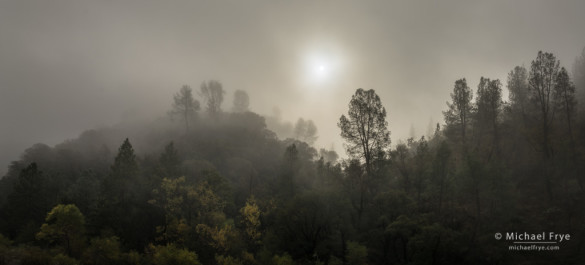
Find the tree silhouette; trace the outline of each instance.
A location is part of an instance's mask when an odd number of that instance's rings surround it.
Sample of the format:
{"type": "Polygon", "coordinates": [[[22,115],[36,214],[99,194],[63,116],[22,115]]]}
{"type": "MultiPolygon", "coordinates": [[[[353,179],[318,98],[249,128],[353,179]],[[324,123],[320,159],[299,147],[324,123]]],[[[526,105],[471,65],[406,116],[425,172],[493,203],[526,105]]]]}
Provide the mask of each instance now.
{"type": "Polygon", "coordinates": [[[10,235],[25,238],[32,237],[34,240],[34,234],[27,230],[27,226],[35,226],[37,230],[39,225],[42,223],[43,217],[50,208],[50,201],[47,200],[47,178],[43,172],[39,170],[36,163],[32,163],[25,168],[21,170],[13,186],[13,191],[8,195],[6,207],[8,228],[10,228],[10,235]]]}
{"type": "Polygon", "coordinates": [[[577,102],[575,98],[575,87],[571,81],[569,77],[568,73],[564,67],[562,67],[557,76],[556,83],[554,89],[554,99],[556,108],[560,110],[567,124],[567,129],[569,137],[573,161],[576,162],[575,140],[574,139],[572,126],[574,118],[575,110],[577,102]]]}
{"type": "Polygon", "coordinates": [[[341,136],[348,142],[345,146],[347,152],[350,156],[363,161],[368,175],[372,173],[373,169],[372,165],[376,158],[384,154],[390,143],[390,133],[387,128],[388,123],[386,120],[386,111],[381,102],[379,97],[373,89],[365,90],[358,88],[349,103],[348,116],[342,115],[337,126],[341,129],[341,136]]]}
{"type": "Polygon", "coordinates": [[[200,89],[200,94],[203,98],[205,102],[206,106],[206,110],[210,116],[215,117],[221,112],[221,106],[225,92],[223,89],[222,85],[219,81],[215,80],[210,80],[210,81],[202,83],[200,89]]]}
{"type": "Polygon", "coordinates": [[[466,79],[464,78],[456,81],[454,88],[452,94],[451,92],[452,103],[446,102],[450,110],[443,112],[447,125],[460,127],[462,141],[465,145],[466,135],[466,130],[468,126],[472,110],[472,105],[471,101],[473,97],[473,91],[467,86],[466,79]]]}
{"type": "MultiPolygon", "coordinates": [[[[573,75],[572,75],[576,89],[576,93],[578,98],[580,102],[585,102],[585,47],[584,47],[580,55],[575,60],[572,70],[573,75]]],[[[581,111],[585,113],[585,109],[584,107],[581,111]]]]}
{"type": "Polygon", "coordinates": [[[311,145],[315,142],[318,137],[316,134],[317,134],[317,128],[312,120],[305,120],[301,118],[299,118],[296,123],[293,132],[294,130],[294,137],[299,140],[307,143],[311,145]]]}
{"type": "Polygon", "coordinates": [[[516,66],[508,75],[507,83],[507,87],[509,91],[509,98],[510,110],[514,116],[519,116],[521,119],[524,126],[527,126],[527,121],[529,98],[528,77],[528,73],[526,69],[522,66],[516,66]]]}
{"type": "Polygon", "coordinates": [[[124,242],[136,248],[143,247],[146,243],[148,235],[145,231],[149,231],[152,225],[146,215],[146,210],[148,206],[146,198],[149,192],[147,183],[141,176],[135,153],[130,141],[126,138],[120,147],[117,155],[108,175],[104,179],[102,183],[102,190],[100,206],[100,215],[103,225],[114,230],[115,233],[125,240],[124,242]]]}
{"type": "Polygon", "coordinates": [[[551,173],[550,161],[553,156],[553,150],[551,142],[551,137],[553,125],[555,108],[554,101],[554,90],[557,85],[557,80],[559,72],[559,62],[552,53],[545,53],[539,51],[536,59],[532,61],[529,76],[530,101],[535,108],[538,115],[536,117],[540,127],[540,135],[537,136],[540,140],[540,151],[542,152],[544,161],[541,165],[545,167],[541,170],[545,188],[548,195],[549,200],[553,200],[553,195],[551,173]]]}
{"type": "Polygon", "coordinates": [[[179,168],[180,160],[178,154],[178,152],[174,146],[174,142],[170,142],[169,144],[165,146],[165,152],[160,155],[159,160],[161,177],[168,177],[173,178],[178,177],[179,173],[179,168]]]}
{"type": "Polygon", "coordinates": [[[530,100],[536,107],[540,115],[539,120],[542,132],[541,139],[541,148],[546,159],[552,157],[552,152],[550,142],[550,136],[554,112],[553,97],[554,89],[556,85],[557,76],[559,72],[559,62],[552,53],[545,53],[539,51],[536,59],[532,61],[529,76],[530,100]]]}
{"type": "Polygon", "coordinates": [[[299,151],[294,143],[286,147],[283,157],[282,166],[282,174],[280,182],[282,192],[286,198],[290,198],[294,197],[295,193],[295,187],[296,183],[295,178],[299,170],[299,151]]]}
{"type": "Polygon", "coordinates": [[[115,159],[114,163],[111,167],[110,172],[105,178],[102,185],[102,198],[106,200],[107,204],[112,206],[121,203],[127,203],[134,194],[130,194],[131,186],[134,186],[138,172],[138,167],[133,148],[127,137],[119,148],[118,153],[115,159]]]}
{"type": "Polygon", "coordinates": [[[244,112],[249,111],[249,97],[246,91],[242,90],[236,90],[234,93],[233,107],[233,111],[236,112],[244,112]]]}
{"type": "Polygon", "coordinates": [[[492,139],[492,144],[488,155],[488,159],[491,158],[493,151],[499,152],[498,120],[500,116],[503,103],[502,100],[502,92],[500,80],[491,80],[487,78],[481,77],[477,92],[477,122],[480,128],[480,141],[486,142],[482,134],[487,131],[491,131],[492,139]]]}
{"type": "Polygon", "coordinates": [[[185,129],[187,133],[189,130],[189,122],[200,108],[200,104],[199,101],[195,100],[192,95],[192,90],[188,85],[184,85],[177,94],[174,95],[174,99],[173,108],[170,113],[171,117],[175,115],[180,116],[183,120],[185,124],[185,129]]]}

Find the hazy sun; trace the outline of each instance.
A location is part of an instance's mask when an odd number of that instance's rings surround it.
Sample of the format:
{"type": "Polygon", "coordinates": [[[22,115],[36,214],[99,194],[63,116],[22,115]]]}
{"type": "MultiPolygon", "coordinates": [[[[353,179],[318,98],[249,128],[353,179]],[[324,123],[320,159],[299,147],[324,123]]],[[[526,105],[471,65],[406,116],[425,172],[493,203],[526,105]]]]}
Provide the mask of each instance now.
{"type": "Polygon", "coordinates": [[[306,74],[309,79],[309,81],[315,84],[319,84],[328,81],[332,78],[331,73],[332,68],[331,59],[326,56],[327,55],[321,54],[313,54],[308,57],[306,63],[305,61],[307,72],[306,74]]]}
{"type": "Polygon", "coordinates": [[[309,46],[302,50],[301,49],[302,54],[300,58],[302,58],[302,74],[303,86],[311,90],[323,90],[328,88],[340,78],[343,66],[341,57],[342,53],[338,46],[331,43],[322,43],[309,46]]]}
{"type": "Polygon", "coordinates": [[[317,76],[324,77],[322,76],[326,74],[326,69],[325,65],[321,64],[318,64],[315,70],[315,73],[317,76]]]}

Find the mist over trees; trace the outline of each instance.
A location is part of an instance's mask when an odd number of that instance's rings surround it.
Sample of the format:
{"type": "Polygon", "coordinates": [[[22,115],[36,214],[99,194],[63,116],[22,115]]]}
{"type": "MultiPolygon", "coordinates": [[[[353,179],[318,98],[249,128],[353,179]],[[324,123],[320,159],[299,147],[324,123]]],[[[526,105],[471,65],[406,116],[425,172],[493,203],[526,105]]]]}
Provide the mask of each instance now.
{"type": "Polygon", "coordinates": [[[196,112],[200,110],[200,102],[194,99],[192,94],[192,90],[188,85],[184,85],[180,90],[174,97],[173,108],[170,112],[171,117],[176,116],[180,117],[185,124],[185,130],[189,132],[189,125],[192,121],[196,113],[196,112]]]}
{"type": "Polygon", "coordinates": [[[295,124],[294,129],[294,138],[307,143],[311,145],[318,139],[317,132],[318,131],[316,126],[312,120],[306,120],[306,122],[303,118],[299,118],[295,124]]]}
{"type": "MultiPolygon", "coordinates": [[[[578,100],[581,102],[585,102],[585,47],[584,47],[581,54],[575,60],[572,70],[574,83],[576,87],[578,100]]],[[[581,112],[585,113],[585,109],[581,108],[581,112]]]]}
{"type": "Polygon", "coordinates": [[[278,108],[275,108],[272,115],[265,117],[266,124],[268,129],[276,133],[277,136],[281,139],[294,139],[305,142],[311,145],[318,139],[318,129],[314,122],[309,119],[305,119],[301,117],[294,123],[282,119],[280,111],[278,108]]]}
{"type": "Polygon", "coordinates": [[[219,81],[204,81],[195,97],[187,84],[169,98],[171,119],[167,117],[138,124],[121,125],[90,130],[53,147],[37,144],[25,150],[0,181],[0,264],[411,264],[526,264],[547,263],[580,264],[585,263],[585,215],[581,207],[585,202],[585,143],[581,137],[585,132],[585,121],[582,108],[584,55],[578,55],[571,74],[552,53],[538,52],[529,69],[519,65],[510,70],[504,86],[501,80],[485,77],[473,81],[462,78],[455,81],[443,116],[444,124],[431,122],[426,136],[401,140],[391,146],[389,126],[393,121],[377,91],[358,88],[349,100],[348,110],[337,122],[348,158],[342,160],[336,152],[312,146],[319,135],[315,122],[305,117],[293,122],[284,121],[279,113],[264,117],[250,111],[250,98],[245,91],[235,90],[232,109],[225,111],[221,108],[225,91],[219,81]],[[507,250],[510,242],[494,239],[495,232],[570,233],[572,239],[558,244],[561,249],[553,252],[520,252],[507,250]],[[509,94],[507,101],[503,100],[504,88],[509,94]]]}
{"type": "Polygon", "coordinates": [[[444,112],[445,120],[446,124],[452,127],[458,127],[460,131],[461,142],[465,143],[467,127],[469,126],[469,120],[471,115],[472,109],[472,104],[473,92],[468,86],[465,78],[456,81],[453,91],[451,94],[452,101],[451,103],[447,102],[448,107],[449,107],[448,111],[444,112]]]}
{"type": "Polygon", "coordinates": [[[210,116],[216,117],[221,111],[221,106],[223,102],[225,92],[222,85],[219,81],[215,80],[210,80],[201,84],[200,89],[200,94],[206,107],[205,110],[210,116]]]}
{"type": "Polygon", "coordinates": [[[237,90],[234,92],[233,107],[233,111],[236,112],[244,112],[249,111],[249,97],[246,91],[241,90],[237,90]]]}
{"type": "Polygon", "coordinates": [[[347,141],[346,149],[347,153],[353,158],[363,161],[368,176],[372,174],[374,160],[383,158],[387,149],[390,144],[390,133],[387,128],[388,123],[386,120],[386,111],[382,104],[378,95],[371,89],[366,91],[360,88],[356,91],[349,104],[348,116],[342,115],[337,126],[341,129],[341,136],[347,141]]]}

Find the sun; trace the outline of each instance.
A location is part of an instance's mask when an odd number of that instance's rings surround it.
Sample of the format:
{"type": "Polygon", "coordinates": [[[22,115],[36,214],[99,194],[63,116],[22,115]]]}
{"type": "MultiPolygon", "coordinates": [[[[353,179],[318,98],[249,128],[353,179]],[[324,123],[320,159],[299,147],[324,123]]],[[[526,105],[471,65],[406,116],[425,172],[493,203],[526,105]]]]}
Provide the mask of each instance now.
{"type": "Polygon", "coordinates": [[[329,70],[325,63],[316,63],[315,68],[314,66],[313,81],[321,83],[330,79],[330,74],[328,70],[329,70]]]}
{"type": "Polygon", "coordinates": [[[300,81],[302,82],[302,86],[310,90],[316,90],[323,91],[331,88],[334,84],[339,82],[339,79],[343,77],[342,73],[345,65],[343,58],[343,54],[342,49],[338,47],[339,45],[332,43],[326,43],[322,42],[319,44],[308,45],[305,49],[300,49],[300,67],[300,81]]]}
{"type": "Polygon", "coordinates": [[[325,75],[327,71],[325,70],[327,70],[324,64],[317,64],[317,67],[315,69],[315,73],[316,75],[321,76],[325,75]]]}
{"type": "Polygon", "coordinates": [[[309,79],[309,81],[315,84],[319,84],[328,81],[332,78],[331,73],[332,75],[332,66],[331,59],[326,56],[322,54],[314,54],[307,59],[306,66],[307,72],[306,74],[309,79]]]}

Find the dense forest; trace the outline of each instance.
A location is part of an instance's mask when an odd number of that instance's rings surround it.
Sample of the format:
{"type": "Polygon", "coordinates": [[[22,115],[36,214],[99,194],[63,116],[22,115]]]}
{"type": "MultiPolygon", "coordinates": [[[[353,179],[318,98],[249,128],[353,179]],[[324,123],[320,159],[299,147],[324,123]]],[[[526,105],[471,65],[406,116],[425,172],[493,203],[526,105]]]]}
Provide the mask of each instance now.
{"type": "Polygon", "coordinates": [[[245,91],[236,90],[231,108],[222,110],[225,91],[220,81],[206,81],[196,93],[188,86],[183,87],[168,101],[173,102],[167,117],[144,123],[123,124],[86,131],[76,138],[52,147],[39,143],[27,149],[0,181],[0,264],[279,264],[551,264],[585,264],[585,171],[585,108],[578,108],[585,100],[585,51],[575,59],[571,74],[551,53],[539,52],[528,67],[518,66],[511,70],[506,81],[481,77],[475,90],[465,78],[454,81],[451,97],[443,113],[444,121],[429,135],[391,143],[388,126],[394,113],[387,114],[381,99],[374,90],[358,89],[349,101],[348,110],[337,122],[348,159],[342,159],[332,150],[313,148],[318,129],[311,120],[299,119],[293,127],[249,111],[250,99],[245,91]],[[506,242],[494,238],[495,232],[539,232],[571,234],[571,240],[560,242],[558,251],[511,251],[506,242]],[[503,99],[504,86],[509,98],[503,99]]]}

